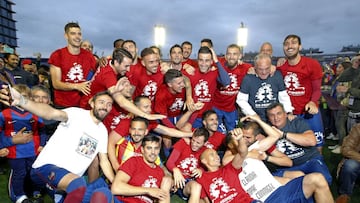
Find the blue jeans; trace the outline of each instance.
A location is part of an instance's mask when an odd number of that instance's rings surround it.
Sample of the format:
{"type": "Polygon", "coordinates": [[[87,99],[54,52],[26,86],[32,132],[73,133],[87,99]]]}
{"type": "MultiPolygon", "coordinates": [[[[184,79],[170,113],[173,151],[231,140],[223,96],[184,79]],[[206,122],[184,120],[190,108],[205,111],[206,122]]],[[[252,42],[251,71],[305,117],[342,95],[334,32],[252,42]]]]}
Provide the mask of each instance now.
{"type": "Polygon", "coordinates": [[[339,194],[344,194],[351,195],[353,191],[354,186],[357,178],[359,177],[360,173],[360,162],[357,161],[352,159],[346,159],[344,163],[340,172],[339,179],[340,185],[338,190],[339,194]]]}
{"type": "Polygon", "coordinates": [[[304,163],[299,165],[286,168],[277,169],[277,172],[272,174],[280,174],[284,172],[285,171],[301,171],[307,174],[315,172],[321,173],[325,178],[329,185],[331,185],[332,179],[332,177],[326,164],[324,161],[323,155],[322,157],[321,155],[313,158],[312,158],[304,163]]]}
{"type": "Polygon", "coordinates": [[[213,109],[216,113],[218,117],[219,126],[218,127],[218,131],[223,133],[226,134],[226,132],[233,130],[237,125],[238,123],[239,118],[238,117],[238,112],[239,111],[235,110],[231,112],[227,112],[219,109],[215,107],[213,107],[213,109]]]}

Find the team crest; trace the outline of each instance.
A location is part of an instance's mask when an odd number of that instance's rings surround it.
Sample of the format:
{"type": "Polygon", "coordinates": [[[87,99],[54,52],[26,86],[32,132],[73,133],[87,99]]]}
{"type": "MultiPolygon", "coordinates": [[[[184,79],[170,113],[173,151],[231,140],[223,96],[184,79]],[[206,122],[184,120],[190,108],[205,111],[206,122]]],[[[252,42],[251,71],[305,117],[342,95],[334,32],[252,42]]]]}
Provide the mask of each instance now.
{"type": "Polygon", "coordinates": [[[218,178],[214,178],[212,183],[211,183],[209,187],[210,191],[210,196],[212,196],[213,202],[217,202],[218,199],[222,200],[226,199],[229,200],[225,202],[230,202],[231,199],[232,201],[237,194],[238,194],[235,188],[230,188],[230,186],[220,177],[218,178]]]}
{"type": "Polygon", "coordinates": [[[284,82],[290,96],[301,96],[305,94],[305,87],[301,86],[300,82],[299,84],[299,79],[296,73],[288,73],[284,78],[284,82]]]}
{"type": "Polygon", "coordinates": [[[154,99],[154,97],[157,91],[157,83],[151,80],[150,80],[144,88],[143,91],[143,95],[148,96],[151,101],[155,100],[154,99]]]}
{"type": "Polygon", "coordinates": [[[74,63],[74,66],[71,68],[70,69],[68,73],[67,74],[67,79],[68,77],[67,81],[71,81],[76,82],[84,81],[84,75],[83,70],[81,64],[74,63]]]}
{"type": "Polygon", "coordinates": [[[211,94],[209,94],[209,87],[208,82],[201,79],[198,84],[197,83],[194,89],[195,89],[195,96],[198,97],[198,101],[203,102],[209,102],[211,97],[211,94]]]}

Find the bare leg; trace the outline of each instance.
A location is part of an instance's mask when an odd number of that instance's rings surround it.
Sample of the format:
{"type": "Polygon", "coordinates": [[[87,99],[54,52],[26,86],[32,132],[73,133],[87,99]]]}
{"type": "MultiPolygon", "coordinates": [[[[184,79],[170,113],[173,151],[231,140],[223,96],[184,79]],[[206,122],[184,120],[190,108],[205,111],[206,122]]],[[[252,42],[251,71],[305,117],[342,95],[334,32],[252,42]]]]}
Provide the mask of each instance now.
{"type": "Polygon", "coordinates": [[[90,183],[94,181],[99,178],[99,159],[97,155],[95,158],[88,168],[87,172],[88,174],[88,182],[90,183]]]}
{"type": "Polygon", "coordinates": [[[301,171],[285,171],[283,175],[283,177],[289,178],[290,179],[294,179],[298,177],[306,175],[301,171]]]}
{"type": "Polygon", "coordinates": [[[188,203],[196,203],[200,201],[201,191],[201,185],[195,181],[189,181],[185,186],[183,190],[184,194],[189,197],[188,203]]]}
{"type": "Polygon", "coordinates": [[[163,190],[168,192],[168,194],[166,198],[163,200],[158,202],[161,203],[170,203],[170,190],[172,186],[172,178],[169,176],[164,176],[162,180],[160,188],[163,190]]]}
{"type": "Polygon", "coordinates": [[[306,175],[303,180],[303,191],[306,198],[310,198],[313,194],[316,203],[333,203],[334,201],[333,197],[331,193],[327,182],[322,174],[318,173],[312,173],[306,175]]]}

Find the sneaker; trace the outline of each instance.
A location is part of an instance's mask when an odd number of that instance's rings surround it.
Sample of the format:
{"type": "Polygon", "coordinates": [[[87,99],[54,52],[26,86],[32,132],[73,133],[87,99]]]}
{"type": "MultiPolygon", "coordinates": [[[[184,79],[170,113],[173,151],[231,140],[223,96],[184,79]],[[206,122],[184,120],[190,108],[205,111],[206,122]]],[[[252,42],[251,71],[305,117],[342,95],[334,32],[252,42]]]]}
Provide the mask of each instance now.
{"type": "Polygon", "coordinates": [[[348,195],[344,194],[342,195],[341,195],[337,198],[335,202],[338,203],[348,203],[350,199],[350,197],[348,195]]]}
{"type": "Polygon", "coordinates": [[[341,152],[341,146],[338,146],[338,147],[332,150],[331,152],[336,154],[340,154],[341,152]]]}
{"type": "Polygon", "coordinates": [[[334,133],[330,133],[329,136],[326,137],[326,139],[331,140],[335,140],[333,141],[338,140],[339,140],[339,137],[338,136],[333,134],[334,133]]]}
{"type": "Polygon", "coordinates": [[[332,150],[340,146],[338,145],[334,145],[332,146],[328,146],[328,149],[332,150]]]}
{"type": "Polygon", "coordinates": [[[33,202],[29,199],[25,199],[20,203],[31,203],[33,202]]]}
{"type": "Polygon", "coordinates": [[[41,194],[37,194],[33,196],[35,197],[32,198],[32,203],[44,203],[44,202],[43,198],[41,194]]]}

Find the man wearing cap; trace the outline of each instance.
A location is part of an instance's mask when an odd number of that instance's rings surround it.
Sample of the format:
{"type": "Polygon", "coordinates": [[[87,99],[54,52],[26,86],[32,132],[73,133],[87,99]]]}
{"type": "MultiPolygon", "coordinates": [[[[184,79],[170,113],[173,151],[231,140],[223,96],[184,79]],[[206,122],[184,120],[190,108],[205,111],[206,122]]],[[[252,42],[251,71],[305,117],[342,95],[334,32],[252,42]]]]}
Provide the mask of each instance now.
{"type": "Polygon", "coordinates": [[[36,74],[37,70],[36,64],[30,59],[23,59],[21,63],[22,65],[22,67],[24,70],[33,74],[36,74]]]}

